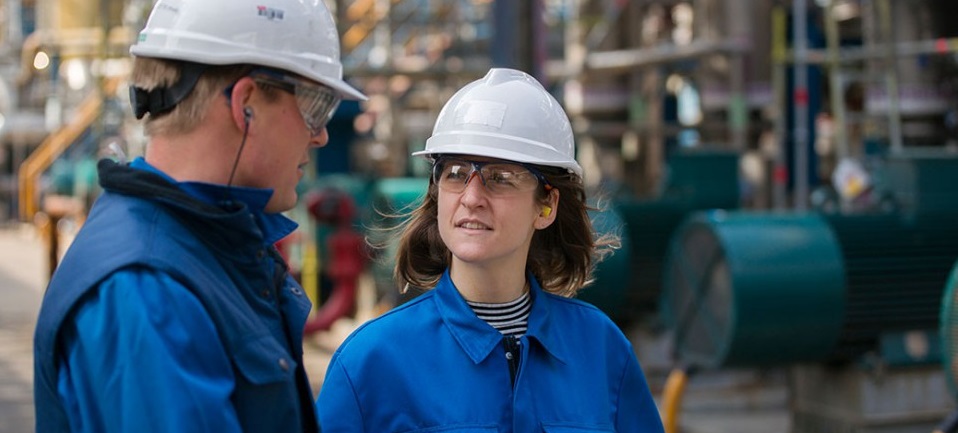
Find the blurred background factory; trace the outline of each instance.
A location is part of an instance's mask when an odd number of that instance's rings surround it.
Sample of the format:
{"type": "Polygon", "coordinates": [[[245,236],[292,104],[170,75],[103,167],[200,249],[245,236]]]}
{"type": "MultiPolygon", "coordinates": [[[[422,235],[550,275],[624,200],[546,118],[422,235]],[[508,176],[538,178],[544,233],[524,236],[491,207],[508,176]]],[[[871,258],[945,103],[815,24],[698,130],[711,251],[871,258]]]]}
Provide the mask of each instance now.
{"type": "MultiPolygon", "coordinates": [[[[708,415],[743,409],[781,408],[784,417],[767,432],[930,432],[955,410],[958,340],[958,24],[958,2],[943,0],[325,0],[338,18],[346,78],[370,97],[366,103],[343,103],[329,126],[330,140],[301,184],[301,206],[289,213],[302,228],[279,245],[318,305],[307,331],[327,331],[339,317],[355,317],[363,289],[379,313],[406,300],[390,277],[388,240],[380,229],[396,222],[383,216],[413,207],[426,186],[427,164],[408,155],[422,148],[442,105],[459,88],[497,65],[522,69],[537,77],[569,112],[587,185],[598,209],[592,214],[598,229],[619,231],[624,246],[599,266],[596,283],[580,295],[610,315],[632,339],[657,397],[668,431],[722,432],[708,415]],[[361,246],[365,238],[388,246],[375,252],[361,246]],[[692,400],[706,389],[718,398],[692,400]]],[[[51,271],[98,193],[95,165],[98,158],[141,155],[148,140],[131,114],[127,93],[128,49],[151,9],[152,0],[0,0],[0,220],[5,225],[30,225],[44,237],[51,271]]]]}

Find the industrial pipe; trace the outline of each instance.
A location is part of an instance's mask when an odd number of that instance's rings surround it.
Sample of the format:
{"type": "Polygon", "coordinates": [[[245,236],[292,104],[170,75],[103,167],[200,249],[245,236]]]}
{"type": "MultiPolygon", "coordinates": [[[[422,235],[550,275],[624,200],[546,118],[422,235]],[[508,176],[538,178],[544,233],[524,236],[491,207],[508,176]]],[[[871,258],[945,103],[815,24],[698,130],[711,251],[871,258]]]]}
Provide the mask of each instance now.
{"type": "Polygon", "coordinates": [[[692,367],[676,367],[670,373],[666,381],[663,392],[663,424],[665,433],[679,433],[679,428],[678,418],[681,411],[681,404],[688,378],[693,372],[692,367]]]}

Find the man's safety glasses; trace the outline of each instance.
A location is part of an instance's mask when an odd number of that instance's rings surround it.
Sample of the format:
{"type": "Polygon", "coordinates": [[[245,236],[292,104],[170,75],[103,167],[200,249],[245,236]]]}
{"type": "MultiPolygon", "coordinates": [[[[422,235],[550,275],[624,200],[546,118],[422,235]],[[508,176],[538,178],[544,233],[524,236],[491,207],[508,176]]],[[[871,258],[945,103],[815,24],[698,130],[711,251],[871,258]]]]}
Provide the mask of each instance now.
{"type": "Polygon", "coordinates": [[[453,157],[440,157],[433,165],[433,181],[437,186],[445,191],[453,193],[460,193],[464,191],[467,185],[474,175],[478,177],[485,188],[492,195],[503,196],[535,190],[540,182],[547,191],[552,188],[541,172],[531,165],[520,163],[493,161],[479,162],[453,157]]]}
{"type": "MultiPolygon", "coordinates": [[[[332,88],[303,79],[280,71],[260,68],[252,71],[249,75],[259,84],[278,88],[294,95],[301,115],[311,135],[316,136],[322,133],[341,101],[341,96],[332,88]]],[[[227,89],[228,95],[232,92],[232,86],[227,89]]]]}

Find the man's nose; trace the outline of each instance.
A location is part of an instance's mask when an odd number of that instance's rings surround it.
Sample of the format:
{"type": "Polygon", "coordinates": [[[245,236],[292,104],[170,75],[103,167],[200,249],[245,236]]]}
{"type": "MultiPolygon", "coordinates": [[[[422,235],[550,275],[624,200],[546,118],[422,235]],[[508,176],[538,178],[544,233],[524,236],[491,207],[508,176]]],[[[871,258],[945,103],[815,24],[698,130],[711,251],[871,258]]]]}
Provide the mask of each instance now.
{"type": "Polygon", "coordinates": [[[323,127],[320,133],[311,137],[310,142],[310,147],[324,147],[329,142],[329,137],[327,129],[323,127]]]}

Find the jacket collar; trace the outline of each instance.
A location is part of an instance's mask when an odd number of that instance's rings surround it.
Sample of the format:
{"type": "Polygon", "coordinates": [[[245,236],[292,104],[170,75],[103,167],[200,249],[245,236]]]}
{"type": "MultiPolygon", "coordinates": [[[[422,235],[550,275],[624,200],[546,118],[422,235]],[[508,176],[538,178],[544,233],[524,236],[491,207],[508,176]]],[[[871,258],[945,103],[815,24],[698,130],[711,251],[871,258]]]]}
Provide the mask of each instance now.
{"type": "Polygon", "coordinates": [[[270,214],[265,212],[265,207],[272,195],[273,190],[233,186],[229,188],[223,185],[197,182],[178,182],[140,157],[135,159],[129,164],[130,168],[140,170],[141,175],[131,174],[141,180],[130,184],[139,187],[127,192],[134,196],[145,190],[174,188],[180,190],[180,194],[170,193],[171,201],[183,208],[195,212],[215,214],[224,214],[242,207],[246,208],[260,230],[266,244],[273,244],[294,231],[299,226],[294,222],[280,213],[270,214]]]}
{"type": "Polygon", "coordinates": [[[130,164],[119,164],[108,159],[100,160],[98,166],[101,186],[106,191],[156,202],[180,217],[182,222],[192,230],[203,234],[202,240],[221,255],[234,258],[245,257],[249,248],[260,248],[271,245],[297,228],[296,223],[281,214],[268,214],[263,211],[273,191],[269,190],[233,187],[227,192],[226,186],[191,182],[177,182],[139,157],[130,164]],[[233,200],[224,201],[222,197],[228,197],[233,200]],[[249,243],[253,239],[259,239],[256,243],[249,243]]]}
{"type": "MultiPolygon", "coordinates": [[[[501,333],[483,320],[479,319],[455,286],[447,268],[434,290],[436,302],[440,317],[449,329],[462,350],[477,364],[487,358],[502,341],[503,337],[501,333]]],[[[527,277],[530,282],[530,294],[532,305],[528,321],[528,327],[525,337],[530,343],[534,342],[563,364],[567,358],[568,349],[552,325],[553,313],[559,300],[543,291],[537,280],[530,273],[527,277]]]]}

